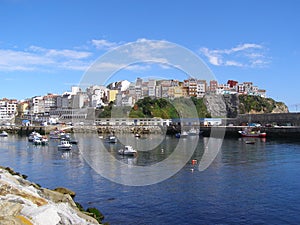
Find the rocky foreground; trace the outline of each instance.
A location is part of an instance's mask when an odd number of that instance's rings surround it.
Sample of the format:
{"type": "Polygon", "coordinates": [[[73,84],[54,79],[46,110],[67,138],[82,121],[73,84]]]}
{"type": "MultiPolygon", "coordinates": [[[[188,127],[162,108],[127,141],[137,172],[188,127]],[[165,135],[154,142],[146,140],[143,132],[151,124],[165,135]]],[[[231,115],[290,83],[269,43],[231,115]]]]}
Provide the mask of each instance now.
{"type": "Polygon", "coordinates": [[[0,224],[3,225],[76,225],[87,225],[100,224],[94,217],[94,214],[81,211],[79,209],[76,205],[71,196],[75,194],[67,189],[63,188],[56,189],[56,191],[43,188],[36,184],[25,180],[26,176],[16,173],[9,168],[0,167],[0,224]]]}

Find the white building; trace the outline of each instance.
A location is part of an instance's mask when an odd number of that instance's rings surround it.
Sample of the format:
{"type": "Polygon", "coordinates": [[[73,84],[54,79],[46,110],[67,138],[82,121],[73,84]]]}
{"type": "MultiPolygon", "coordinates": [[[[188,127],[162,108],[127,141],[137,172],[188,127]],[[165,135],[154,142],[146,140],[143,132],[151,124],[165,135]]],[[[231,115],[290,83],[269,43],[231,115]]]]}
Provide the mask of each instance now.
{"type": "Polygon", "coordinates": [[[45,112],[45,105],[44,98],[41,96],[35,96],[37,97],[33,97],[32,100],[31,112],[34,114],[41,114],[45,112]]]}
{"type": "Polygon", "coordinates": [[[6,121],[10,120],[14,117],[17,112],[17,100],[2,99],[1,101],[0,99],[0,121],[6,121]]]}
{"type": "Polygon", "coordinates": [[[206,80],[197,80],[197,97],[200,98],[201,98],[205,95],[207,86],[206,80]]]}

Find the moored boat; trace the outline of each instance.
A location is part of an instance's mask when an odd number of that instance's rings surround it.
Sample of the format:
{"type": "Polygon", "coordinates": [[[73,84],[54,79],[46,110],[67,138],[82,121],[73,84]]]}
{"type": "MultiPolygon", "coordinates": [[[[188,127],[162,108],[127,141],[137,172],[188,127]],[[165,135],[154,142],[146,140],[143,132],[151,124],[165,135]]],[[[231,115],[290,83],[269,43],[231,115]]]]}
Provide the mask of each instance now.
{"type": "Polygon", "coordinates": [[[34,145],[41,145],[42,143],[40,138],[36,136],[32,139],[34,140],[32,141],[34,145]]]}
{"type": "Polygon", "coordinates": [[[125,145],[127,146],[123,146],[125,147],[119,150],[118,151],[119,154],[122,155],[130,156],[134,156],[138,153],[137,152],[134,148],[133,150],[133,147],[129,145],[125,145]]]}
{"type": "Polygon", "coordinates": [[[8,137],[8,133],[5,131],[3,131],[0,133],[0,137],[8,137]]]}
{"type": "Polygon", "coordinates": [[[67,150],[68,151],[72,149],[72,144],[68,143],[70,142],[66,140],[61,140],[60,144],[57,146],[59,150],[67,150]]]}
{"type": "Polygon", "coordinates": [[[30,142],[34,142],[34,140],[41,139],[42,137],[43,136],[39,133],[35,131],[33,131],[33,133],[32,131],[28,137],[28,141],[30,142]]]}
{"type": "Polygon", "coordinates": [[[259,130],[255,130],[253,129],[248,128],[242,131],[238,131],[241,135],[243,137],[250,137],[265,138],[267,134],[265,133],[267,132],[262,132],[258,129],[259,130]]]}
{"type": "Polygon", "coordinates": [[[116,143],[117,141],[117,140],[116,136],[112,135],[109,135],[106,139],[107,142],[110,143],[116,143]]]}
{"type": "Polygon", "coordinates": [[[187,133],[189,132],[183,131],[180,133],[176,133],[175,136],[177,138],[184,138],[188,137],[189,134],[187,133]]]}
{"type": "Polygon", "coordinates": [[[195,129],[196,128],[192,128],[188,131],[188,135],[193,136],[199,135],[199,130],[195,129]]]}
{"type": "Polygon", "coordinates": [[[41,139],[41,144],[43,145],[47,145],[49,141],[47,137],[48,136],[43,136],[41,139]]]}

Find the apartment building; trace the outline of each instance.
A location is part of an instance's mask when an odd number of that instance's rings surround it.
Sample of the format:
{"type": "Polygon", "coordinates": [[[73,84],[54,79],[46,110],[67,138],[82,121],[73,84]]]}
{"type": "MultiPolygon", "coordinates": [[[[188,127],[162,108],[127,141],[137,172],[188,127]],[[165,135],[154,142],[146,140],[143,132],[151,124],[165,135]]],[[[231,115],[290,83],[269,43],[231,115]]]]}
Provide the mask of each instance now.
{"type": "Polygon", "coordinates": [[[13,99],[8,99],[4,98],[0,100],[0,121],[2,121],[9,120],[13,118],[17,112],[17,100],[13,99]]]}

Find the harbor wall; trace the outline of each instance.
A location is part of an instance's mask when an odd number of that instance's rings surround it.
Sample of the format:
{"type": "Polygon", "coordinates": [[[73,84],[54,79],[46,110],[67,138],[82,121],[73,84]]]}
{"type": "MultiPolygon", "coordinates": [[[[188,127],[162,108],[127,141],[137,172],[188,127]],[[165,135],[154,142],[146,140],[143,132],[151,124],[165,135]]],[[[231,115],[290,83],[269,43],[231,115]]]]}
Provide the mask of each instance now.
{"type": "Polygon", "coordinates": [[[232,124],[236,126],[238,126],[242,124],[243,123],[259,123],[263,125],[268,124],[276,124],[280,126],[290,125],[293,126],[300,126],[300,113],[271,113],[267,114],[241,114],[239,115],[235,118],[227,118],[224,123],[226,123],[224,125],[232,124]]]}

